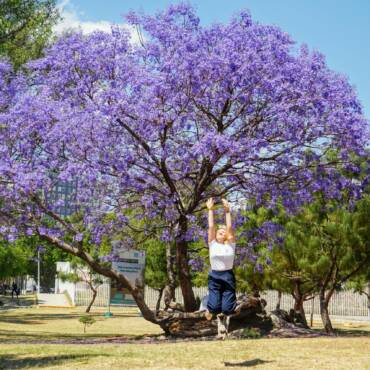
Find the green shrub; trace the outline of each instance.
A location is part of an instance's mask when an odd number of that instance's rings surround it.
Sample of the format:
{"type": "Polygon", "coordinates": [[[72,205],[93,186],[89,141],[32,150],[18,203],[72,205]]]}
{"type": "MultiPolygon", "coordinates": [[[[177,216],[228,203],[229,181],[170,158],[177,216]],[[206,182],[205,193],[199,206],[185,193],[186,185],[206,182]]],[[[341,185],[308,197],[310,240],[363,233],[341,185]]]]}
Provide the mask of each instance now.
{"type": "Polygon", "coordinates": [[[256,328],[246,328],[242,331],[241,336],[243,338],[260,338],[261,336],[260,330],[256,328]]]}
{"type": "Polygon", "coordinates": [[[86,333],[86,327],[91,325],[95,323],[96,321],[92,316],[88,315],[84,315],[79,318],[79,323],[80,321],[83,325],[84,323],[84,333],[86,333]]]}

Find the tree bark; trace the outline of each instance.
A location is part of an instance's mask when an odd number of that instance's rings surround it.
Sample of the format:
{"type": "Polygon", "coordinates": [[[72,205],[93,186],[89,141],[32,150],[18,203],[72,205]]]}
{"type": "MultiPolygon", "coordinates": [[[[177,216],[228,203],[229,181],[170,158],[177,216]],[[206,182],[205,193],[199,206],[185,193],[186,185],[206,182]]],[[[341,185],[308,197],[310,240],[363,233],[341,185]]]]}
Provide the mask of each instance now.
{"type": "Polygon", "coordinates": [[[173,304],[176,300],[175,297],[176,279],[174,267],[175,259],[171,242],[166,243],[166,258],[167,274],[168,280],[163,292],[164,302],[165,305],[165,309],[168,309],[171,305],[172,302],[173,304]]]}
{"type": "Polygon", "coordinates": [[[93,288],[95,287],[90,286],[91,291],[92,289],[93,294],[92,298],[85,312],[88,313],[89,313],[92,306],[96,298],[97,294],[97,289],[93,288]]]}
{"type": "MultiPolygon", "coordinates": [[[[206,319],[204,311],[190,312],[179,312],[169,313],[165,311],[160,311],[158,317],[162,319],[161,328],[169,335],[180,337],[193,337],[212,336],[217,334],[218,330],[216,319],[209,321],[206,319]]],[[[270,318],[265,313],[264,309],[266,302],[252,296],[243,297],[243,301],[239,301],[236,313],[230,316],[229,333],[241,329],[248,327],[257,327],[266,332],[270,331],[272,328],[272,323],[270,318]]]]}
{"type": "Polygon", "coordinates": [[[330,334],[334,333],[334,332],[331,321],[329,316],[328,307],[329,300],[326,296],[325,298],[325,290],[321,289],[319,294],[320,308],[320,313],[324,327],[325,331],[330,334]]]}
{"type": "Polygon", "coordinates": [[[184,301],[184,307],[186,312],[192,312],[197,310],[197,306],[195,296],[192,287],[190,274],[188,260],[188,254],[187,241],[183,239],[187,230],[187,221],[185,216],[181,216],[179,221],[178,228],[178,233],[176,237],[176,260],[178,268],[180,285],[184,301]]]}
{"type": "Polygon", "coordinates": [[[280,310],[281,301],[282,295],[282,293],[279,289],[278,293],[278,297],[276,306],[276,310],[280,310]]]}
{"type": "Polygon", "coordinates": [[[253,297],[258,298],[260,298],[260,293],[259,288],[257,284],[253,283],[252,289],[253,295],[253,297]]]}
{"type": "Polygon", "coordinates": [[[302,323],[307,329],[308,327],[308,326],[307,322],[303,305],[304,299],[303,301],[303,297],[302,296],[299,300],[295,300],[294,307],[294,313],[299,316],[302,323]]]}
{"type": "Polygon", "coordinates": [[[303,325],[307,328],[308,328],[308,326],[307,322],[303,305],[304,299],[304,295],[302,295],[300,287],[301,282],[297,281],[295,282],[294,299],[295,299],[294,306],[294,314],[300,316],[301,321],[303,325]]]}
{"type": "MultiPolygon", "coordinates": [[[[262,335],[271,335],[280,337],[319,336],[324,335],[303,327],[297,324],[287,312],[283,310],[275,310],[269,316],[265,311],[266,301],[252,296],[245,295],[237,299],[238,304],[235,313],[229,316],[230,320],[228,328],[228,336],[232,338],[245,338],[248,334],[250,328],[262,335]]],[[[178,337],[197,337],[216,336],[218,330],[217,319],[209,321],[206,319],[204,311],[190,312],[174,312],[160,311],[157,317],[162,319],[161,326],[167,335],[178,337]]]]}
{"type": "Polygon", "coordinates": [[[160,288],[159,290],[159,294],[156,305],[156,311],[157,313],[160,309],[160,305],[164,289],[165,288],[160,288]]]}
{"type": "Polygon", "coordinates": [[[314,302],[315,296],[313,296],[311,304],[311,308],[310,321],[310,327],[314,326],[313,325],[313,321],[314,309],[314,302]]]}

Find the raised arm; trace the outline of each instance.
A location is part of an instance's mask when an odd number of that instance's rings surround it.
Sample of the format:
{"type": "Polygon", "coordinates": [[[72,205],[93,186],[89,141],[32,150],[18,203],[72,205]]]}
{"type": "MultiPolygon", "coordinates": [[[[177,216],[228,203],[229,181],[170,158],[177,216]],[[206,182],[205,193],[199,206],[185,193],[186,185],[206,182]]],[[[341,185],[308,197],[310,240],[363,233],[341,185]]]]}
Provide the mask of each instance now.
{"type": "Polygon", "coordinates": [[[213,198],[209,198],[206,204],[207,205],[208,213],[208,242],[210,245],[211,241],[212,241],[216,239],[216,232],[214,222],[214,218],[213,211],[214,203],[213,198]]]}
{"type": "Polygon", "coordinates": [[[227,241],[234,243],[236,242],[235,234],[233,229],[232,227],[231,214],[230,210],[230,206],[227,200],[223,199],[222,198],[222,202],[225,210],[226,224],[226,237],[227,241]]]}

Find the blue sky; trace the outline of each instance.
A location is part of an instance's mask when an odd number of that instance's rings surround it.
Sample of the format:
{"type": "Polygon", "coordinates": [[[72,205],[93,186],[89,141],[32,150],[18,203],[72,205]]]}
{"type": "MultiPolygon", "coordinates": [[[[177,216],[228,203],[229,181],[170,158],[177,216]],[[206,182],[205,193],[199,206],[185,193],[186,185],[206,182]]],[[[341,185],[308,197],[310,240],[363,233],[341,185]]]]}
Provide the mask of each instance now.
{"type": "MultiPolygon", "coordinates": [[[[189,2],[194,5],[203,25],[211,24],[213,22],[227,22],[234,13],[241,9],[249,9],[254,20],[263,23],[277,25],[292,36],[299,44],[304,42],[311,48],[321,51],[326,56],[329,67],[348,76],[351,83],[355,85],[360,99],[363,105],[366,116],[370,119],[370,0],[222,0],[190,0],[189,2]]],[[[62,0],[63,10],[66,18],[73,19],[73,23],[79,22],[93,28],[95,24],[123,23],[122,15],[130,10],[141,10],[151,14],[179,1],[157,0],[62,0]]]]}

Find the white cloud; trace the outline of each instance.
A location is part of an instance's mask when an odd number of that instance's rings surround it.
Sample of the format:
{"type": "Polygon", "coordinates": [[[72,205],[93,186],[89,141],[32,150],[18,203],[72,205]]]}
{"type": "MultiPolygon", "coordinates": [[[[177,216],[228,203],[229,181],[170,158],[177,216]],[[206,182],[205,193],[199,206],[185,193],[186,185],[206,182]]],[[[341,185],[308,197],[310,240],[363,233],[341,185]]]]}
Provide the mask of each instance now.
{"type": "Polygon", "coordinates": [[[128,29],[131,35],[131,40],[134,44],[139,42],[138,36],[136,32],[132,26],[123,23],[117,24],[105,20],[95,21],[83,21],[80,16],[83,15],[83,12],[78,11],[74,5],[72,4],[70,0],[63,0],[58,3],[57,7],[60,12],[62,19],[54,28],[54,32],[58,35],[62,34],[65,31],[73,29],[74,30],[81,30],[84,34],[88,34],[94,31],[98,30],[110,33],[113,25],[128,29]]]}

